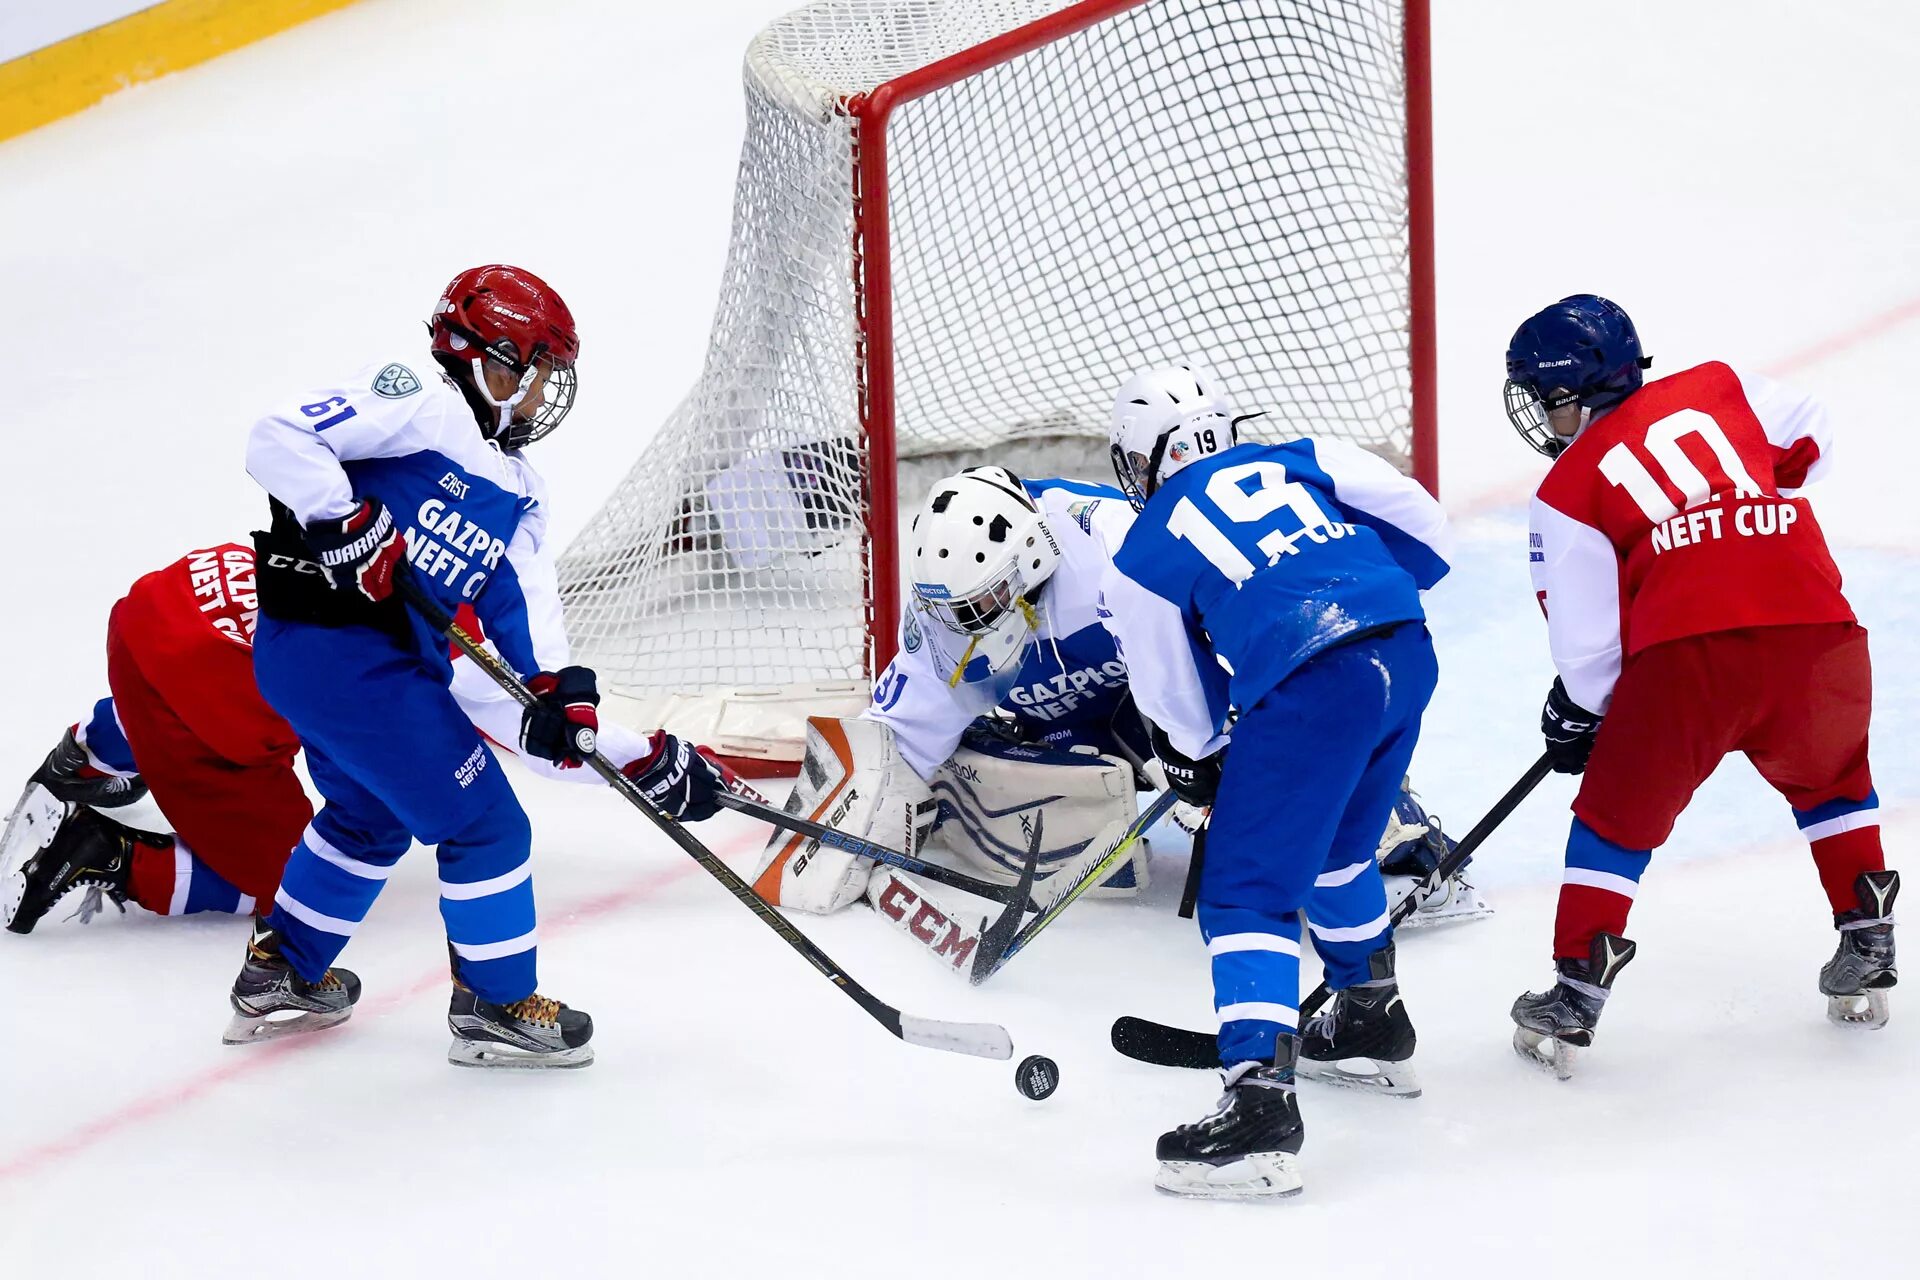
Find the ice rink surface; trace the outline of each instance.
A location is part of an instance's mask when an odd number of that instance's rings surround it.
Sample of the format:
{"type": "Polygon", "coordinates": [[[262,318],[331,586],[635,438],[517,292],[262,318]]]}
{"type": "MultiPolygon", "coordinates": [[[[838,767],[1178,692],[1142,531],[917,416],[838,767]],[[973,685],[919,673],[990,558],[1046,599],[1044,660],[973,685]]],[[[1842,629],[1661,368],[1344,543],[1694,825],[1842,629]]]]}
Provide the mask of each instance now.
{"type": "MultiPolygon", "coordinates": [[[[350,1025],[315,1041],[241,1051],[217,1043],[244,930],[231,918],[113,917],[0,938],[0,1276],[203,1275],[224,1267],[295,1276],[1198,1275],[1314,1268],[1327,1275],[1824,1275],[1857,1265],[1900,1276],[1915,1266],[1920,1015],[1904,991],[1883,1033],[1829,1027],[1814,980],[1833,938],[1810,862],[1783,808],[1738,760],[1717,774],[1653,864],[1629,929],[1642,948],[1576,1081],[1527,1072],[1507,1047],[1511,997],[1544,977],[1569,782],[1553,778],[1487,846],[1478,868],[1496,918],[1407,939],[1401,955],[1427,1096],[1405,1103],[1307,1090],[1306,1196],[1283,1206],[1195,1205],[1153,1195],[1151,1140],[1212,1102],[1212,1079],[1128,1063],[1105,1047],[1107,1023],[1123,1011],[1202,1026],[1209,1013],[1203,948],[1173,912],[1185,849],[1164,841],[1148,902],[1083,905],[987,988],[962,986],[865,916],[804,922],[823,945],[887,999],[927,1016],[992,1019],[1062,1064],[1062,1088],[1045,1104],[1015,1094],[1010,1068],[893,1043],[610,795],[520,779],[535,825],[545,990],[594,1013],[600,1061],[586,1073],[462,1073],[444,1064],[445,969],[430,855],[409,856],[346,957],[369,991],[350,1025]]],[[[0,343],[16,372],[4,397],[10,499],[0,506],[12,679],[0,779],[21,778],[104,686],[103,621],[128,581],[188,549],[244,534],[264,510],[239,461],[242,432],[267,402],[343,366],[424,355],[419,321],[447,278],[471,261],[522,261],[566,292],[584,333],[581,408],[539,452],[562,539],[581,525],[696,374],[728,232],[744,43],[784,0],[654,3],[373,0],[0,146],[0,343]]],[[[1432,604],[1444,671],[1414,774],[1431,807],[1462,832],[1529,762],[1549,664],[1525,572],[1523,496],[1541,468],[1500,414],[1501,352],[1519,318],[1567,291],[1602,291],[1633,311],[1661,373],[1713,358],[1791,378],[1828,399],[1840,438],[1839,474],[1813,497],[1875,645],[1875,767],[1894,866],[1920,835],[1920,603],[1911,376],[1920,348],[1920,88],[1908,66],[1920,19],[1907,4],[1641,2],[1594,7],[1483,0],[1437,6],[1435,41],[1444,488],[1467,550],[1432,604]]],[[[749,865],[762,833],[733,815],[699,829],[735,866],[749,865]]]]}

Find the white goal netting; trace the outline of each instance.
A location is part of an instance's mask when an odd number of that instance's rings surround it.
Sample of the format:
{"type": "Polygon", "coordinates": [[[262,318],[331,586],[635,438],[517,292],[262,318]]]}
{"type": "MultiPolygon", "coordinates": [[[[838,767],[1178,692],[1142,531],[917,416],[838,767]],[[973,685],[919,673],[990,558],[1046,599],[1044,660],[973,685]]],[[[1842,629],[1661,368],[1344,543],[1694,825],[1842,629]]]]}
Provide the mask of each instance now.
{"type": "Polygon", "coordinates": [[[747,130],[736,191],[733,238],[705,366],[691,392],[561,563],[563,594],[579,658],[661,717],[699,710],[674,726],[716,743],[764,736],[751,707],[839,696],[856,707],[869,672],[871,538],[897,538],[896,514],[872,510],[866,473],[873,432],[890,420],[904,474],[898,503],[910,513],[935,474],[972,460],[1105,481],[1104,426],[1114,388],[1140,364],[1187,357],[1210,365],[1245,409],[1267,411],[1246,429],[1257,437],[1301,430],[1339,434],[1404,461],[1409,449],[1409,310],[1404,68],[1401,0],[1147,0],[897,107],[886,127],[888,194],[881,208],[858,192],[856,156],[875,142],[855,100],[885,83],[1071,7],[1060,0],[822,0],[774,23],[746,54],[747,130]],[[863,258],[882,219],[891,243],[894,397],[873,404],[866,368],[870,275],[863,258]]]}

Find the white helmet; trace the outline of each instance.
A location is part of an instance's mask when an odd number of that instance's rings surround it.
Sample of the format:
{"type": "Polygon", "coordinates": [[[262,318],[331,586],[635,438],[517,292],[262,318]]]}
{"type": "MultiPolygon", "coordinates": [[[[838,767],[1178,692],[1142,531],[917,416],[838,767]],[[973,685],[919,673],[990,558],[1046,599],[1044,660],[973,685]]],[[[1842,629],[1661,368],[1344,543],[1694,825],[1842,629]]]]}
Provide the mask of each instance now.
{"type": "Polygon", "coordinates": [[[959,669],[963,670],[976,653],[986,657],[991,671],[1000,671],[1022,652],[1037,622],[1032,609],[1032,593],[1054,573],[1062,554],[1036,503],[1012,474],[1000,466],[980,466],[936,482],[924,508],[914,519],[910,585],[916,601],[933,619],[970,640],[959,669]]]}
{"type": "Polygon", "coordinates": [[[1111,457],[1118,483],[1136,509],[1143,508],[1160,483],[1199,458],[1223,451],[1236,443],[1234,410],[1206,371],[1195,365],[1179,365],[1137,372],[1119,389],[1110,428],[1111,457]]]}

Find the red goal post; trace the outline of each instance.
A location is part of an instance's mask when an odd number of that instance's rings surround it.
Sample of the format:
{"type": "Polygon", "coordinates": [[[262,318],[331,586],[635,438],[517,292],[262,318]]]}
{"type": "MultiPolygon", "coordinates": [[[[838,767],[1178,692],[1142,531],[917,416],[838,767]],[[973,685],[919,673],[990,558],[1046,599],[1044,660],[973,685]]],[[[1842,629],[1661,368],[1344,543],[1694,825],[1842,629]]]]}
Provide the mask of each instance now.
{"type": "Polygon", "coordinates": [[[736,199],[734,240],[706,367],[694,390],[562,563],[563,594],[579,655],[634,704],[621,713],[666,723],[755,772],[792,772],[805,714],[853,714],[894,651],[901,605],[902,525],[929,479],[971,461],[1009,461],[1016,471],[1104,481],[1104,418],[1113,387],[1141,361],[1191,357],[1214,367],[1246,410],[1270,410],[1250,435],[1332,431],[1379,450],[1436,489],[1428,0],[820,0],[769,26],[747,54],[749,122],[736,199]]]}

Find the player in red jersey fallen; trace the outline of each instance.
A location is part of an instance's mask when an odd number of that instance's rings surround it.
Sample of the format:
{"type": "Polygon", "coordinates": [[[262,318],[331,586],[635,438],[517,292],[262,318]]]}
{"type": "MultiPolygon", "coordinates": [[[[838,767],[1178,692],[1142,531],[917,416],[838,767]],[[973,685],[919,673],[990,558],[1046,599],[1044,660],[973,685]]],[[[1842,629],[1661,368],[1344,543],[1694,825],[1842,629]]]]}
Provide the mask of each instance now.
{"type": "MultiPolygon", "coordinates": [[[[290,726],[264,700],[253,681],[252,640],[256,612],[255,553],[251,547],[228,544],[199,550],[139,579],[112,611],[106,636],[110,697],[99,700],[89,718],[70,727],[32,777],[0,840],[0,918],[13,933],[27,934],[60,899],[76,889],[87,891],[78,914],[83,922],[103,907],[103,897],[169,916],[215,911],[249,916],[270,906],[288,857],[314,813],[293,764],[301,745],[290,726]],[[138,802],[149,790],[174,830],[166,835],[129,827],[98,812],[138,802]]],[[[665,810],[692,820],[709,816],[725,773],[666,734],[642,735],[608,721],[599,730],[600,749],[648,788],[665,810]]],[[[482,735],[511,749],[517,742],[522,710],[469,662],[455,661],[452,692],[482,735]]],[[[544,776],[598,784],[588,770],[564,770],[523,752],[522,763],[544,776]]],[[[478,633],[477,620],[463,616],[468,631],[478,633]]]]}
{"type": "Polygon", "coordinates": [[[1647,360],[1628,314],[1602,297],[1575,294],[1521,324],[1508,350],[1507,412],[1524,440],[1554,461],[1531,504],[1530,562],[1557,672],[1541,718],[1548,752],[1557,771],[1581,774],[1555,929],[1556,984],[1515,1002],[1516,1050],[1565,1077],[1575,1049],[1591,1044],[1601,1008],[1635,945],[1622,936],[1642,873],[1694,793],[1728,753],[1742,752],[1791,806],[1832,909],[1840,945],[1818,978],[1835,1022],[1876,1027],[1887,1021],[1886,990],[1896,983],[1892,915],[1899,875],[1885,869],[1868,755],[1871,676],[1866,632],[1856,621],[1811,505],[1798,494],[1830,465],[1830,436],[1825,409],[1813,398],[1715,361],[1646,383],[1647,360]]]}

